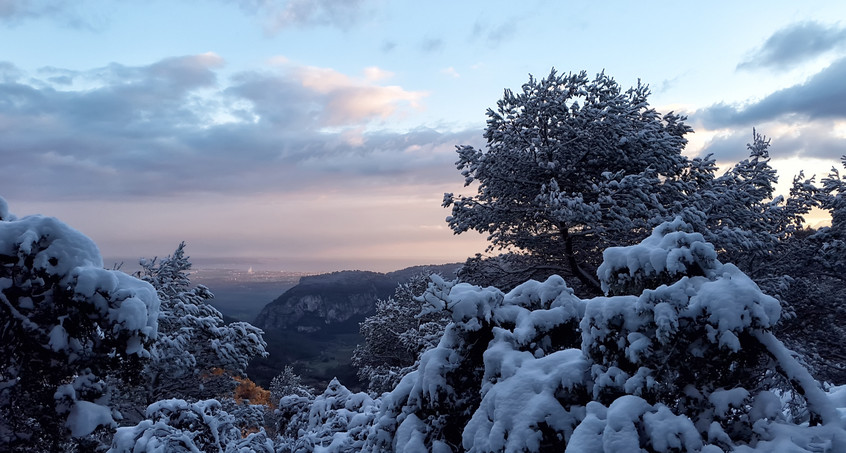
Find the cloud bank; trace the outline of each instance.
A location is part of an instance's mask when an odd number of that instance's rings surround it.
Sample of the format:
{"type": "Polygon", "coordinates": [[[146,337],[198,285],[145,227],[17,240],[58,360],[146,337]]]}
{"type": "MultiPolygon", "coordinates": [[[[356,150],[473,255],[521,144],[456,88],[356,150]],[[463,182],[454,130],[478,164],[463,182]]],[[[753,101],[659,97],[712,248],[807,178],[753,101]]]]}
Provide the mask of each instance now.
{"type": "Polygon", "coordinates": [[[760,100],[744,105],[737,106],[722,104],[712,106],[699,113],[707,126],[715,127],[751,125],[757,122],[793,117],[809,120],[826,119],[846,119],[846,79],[846,58],[841,58],[802,84],[792,86],[773,93],[760,100]]]}
{"type": "Polygon", "coordinates": [[[826,26],[817,22],[802,22],[791,25],[776,32],[768,38],[760,48],[751,53],[749,57],[738,65],[738,69],[786,69],[812,59],[829,51],[846,46],[846,29],[838,26],[826,26]]]}
{"type": "Polygon", "coordinates": [[[146,66],[110,65],[85,71],[46,68],[29,75],[9,63],[0,63],[0,155],[4,156],[4,174],[0,181],[0,190],[6,197],[25,200],[63,199],[76,200],[141,198],[190,193],[250,194],[397,184],[439,184],[456,181],[453,150],[455,144],[480,142],[481,131],[442,132],[422,127],[406,131],[386,131],[386,123],[419,110],[427,94],[387,83],[391,74],[379,68],[367,68],[359,78],[329,69],[285,63],[262,70],[242,72],[223,80],[220,73],[226,61],[210,53],[164,59],[146,66]]]}
{"type": "MultiPolygon", "coordinates": [[[[825,159],[835,162],[846,152],[846,82],[846,56],[835,59],[826,67],[803,82],[778,90],[758,99],[738,104],[718,103],[691,113],[690,117],[696,129],[714,135],[702,152],[713,154],[718,161],[735,162],[747,156],[746,144],[751,140],[752,127],[772,138],[771,156],[776,159],[799,158],[825,159]]],[[[846,47],[846,27],[826,26],[816,22],[802,22],[784,28],[775,32],[745,60],[738,65],[738,69],[759,69],[780,70],[787,69],[827,53],[846,47]]]]}

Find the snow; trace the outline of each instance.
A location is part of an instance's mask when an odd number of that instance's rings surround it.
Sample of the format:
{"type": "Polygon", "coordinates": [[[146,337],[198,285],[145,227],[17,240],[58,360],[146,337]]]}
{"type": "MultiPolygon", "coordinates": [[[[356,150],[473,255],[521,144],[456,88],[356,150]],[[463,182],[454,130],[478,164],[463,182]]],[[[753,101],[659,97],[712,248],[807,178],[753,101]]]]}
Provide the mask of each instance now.
{"type": "MultiPolygon", "coordinates": [[[[134,336],[131,347],[134,353],[145,354],[144,348],[139,348],[140,336],[156,338],[159,301],[152,286],[122,272],[103,269],[103,262],[97,247],[88,237],[54,218],[36,215],[0,222],[0,254],[19,257],[21,266],[25,257],[31,256],[33,268],[61,278],[63,283],[72,289],[78,303],[92,304],[98,312],[134,336]]],[[[56,324],[49,329],[49,345],[55,351],[66,350],[73,345],[73,339],[69,338],[61,320],[57,320],[56,324]]],[[[19,299],[19,307],[24,310],[31,310],[35,308],[29,297],[19,299]]]]}
{"type": "Polygon", "coordinates": [[[711,268],[717,259],[713,245],[707,243],[700,233],[689,232],[692,228],[679,218],[665,223],[654,229],[653,233],[639,244],[626,247],[610,247],[603,252],[603,262],[597,271],[603,291],[608,292],[614,284],[636,283],[646,278],[653,278],[665,274],[670,277],[686,273],[696,265],[704,269],[711,268]]]}
{"type": "Polygon", "coordinates": [[[716,280],[705,283],[699,288],[697,294],[691,298],[688,316],[705,315],[711,325],[715,327],[720,334],[728,330],[739,331],[749,327],[760,328],[770,328],[775,325],[781,314],[781,305],[775,298],[763,294],[755,283],[735,266],[730,264],[725,264],[714,267],[713,273],[718,276],[716,280]]]}
{"type": "Polygon", "coordinates": [[[159,300],[153,287],[120,271],[105,269],[97,246],[83,234],[54,218],[37,215],[17,218],[9,214],[5,201],[0,201],[0,249],[5,277],[0,278],[0,301],[4,312],[11,315],[3,327],[9,335],[18,337],[13,347],[20,347],[19,355],[30,360],[30,364],[16,363],[17,359],[5,361],[4,370],[15,380],[31,379],[33,370],[52,374],[38,390],[15,396],[22,408],[23,417],[51,417],[37,407],[22,407],[50,394],[55,400],[54,414],[56,423],[65,425],[73,437],[87,436],[99,426],[115,427],[109,397],[113,393],[104,379],[119,374],[120,367],[132,365],[127,355],[150,357],[149,346],[157,331],[159,300]],[[36,370],[39,364],[48,369],[36,370]]]}
{"type": "Polygon", "coordinates": [[[604,450],[615,452],[631,451],[632,447],[640,444],[638,430],[635,423],[643,414],[649,410],[650,406],[646,401],[636,396],[626,395],[615,400],[608,408],[602,437],[604,450]]]}
{"type": "Polygon", "coordinates": [[[99,426],[117,426],[112,417],[110,408],[87,401],[76,401],[71,409],[66,422],[66,426],[70,429],[72,436],[77,437],[86,435],[91,433],[99,426]]]}
{"type": "Polygon", "coordinates": [[[259,437],[242,438],[240,429],[235,425],[235,417],[223,410],[220,402],[214,399],[191,402],[179,399],[160,400],[148,406],[146,413],[147,419],[140,422],[135,426],[117,428],[109,453],[166,453],[172,451],[231,451],[225,447],[232,446],[232,451],[246,451],[240,445],[264,448],[263,432],[256,433],[259,437]]]}
{"type": "Polygon", "coordinates": [[[796,383],[801,387],[801,391],[809,406],[813,410],[821,417],[824,424],[837,425],[844,425],[830,398],[820,387],[807,370],[791,355],[791,351],[785,347],[783,343],[768,332],[755,331],[754,335],[774,358],[778,366],[788,379],[796,383]]]}
{"type": "Polygon", "coordinates": [[[471,451],[504,451],[508,452],[535,451],[539,448],[541,433],[537,428],[542,424],[546,424],[557,432],[563,433],[562,440],[567,438],[584,415],[583,410],[577,407],[568,410],[556,400],[555,395],[559,388],[571,389],[582,383],[586,370],[586,361],[580,350],[574,349],[563,350],[537,359],[530,353],[499,347],[507,344],[507,340],[495,340],[485,354],[486,374],[498,369],[502,374],[498,380],[484,392],[483,400],[464,429],[462,446],[471,451]]]}
{"type": "Polygon", "coordinates": [[[503,294],[497,289],[492,287],[482,288],[465,283],[454,285],[450,292],[450,303],[446,306],[447,310],[451,312],[453,321],[466,326],[467,330],[476,330],[481,327],[482,323],[490,321],[492,309],[502,303],[503,294]]]}
{"type": "Polygon", "coordinates": [[[68,345],[68,333],[61,324],[56,324],[51,330],[49,336],[49,345],[53,351],[58,352],[67,349],[68,345]]]}
{"type": "Polygon", "coordinates": [[[425,425],[415,414],[409,414],[397,429],[396,436],[396,451],[400,451],[410,453],[427,453],[428,451],[424,441],[426,429],[425,425]]]}
{"type": "Polygon", "coordinates": [[[726,417],[728,411],[731,407],[738,408],[745,403],[748,397],[750,396],[749,391],[743,388],[736,388],[728,390],[723,389],[714,390],[708,397],[708,401],[714,405],[715,415],[721,418],[726,417]]]}
{"type": "Polygon", "coordinates": [[[36,254],[33,261],[33,266],[39,269],[44,269],[54,275],[67,275],[75,266],[90,266],[102,269],[103,263],[97,246],[86,236],[55,218],[38,215],[34,215],[15,220],[4,221],[0,222],[0,254],[23,257],[32,253],[36,254]],[[39,244],[42,238],[47,240],[47,246],[43,248],[43,243],[39,244]]]}
{"type": "Polygon", "coordinates": [[[654,449],[659,452],[688,451],[695,451],[702,447],[702,440],[693,423],[690,419],[682,415],[675,415],[665,405],[657,405],[657,410],[648,412],[643,415],[643,423],[649,437],[649,441],[654,449]]]}
{"type": "Polygon", "coordinates": [[[756,395],[753,404],[750,414],[752,418],[757,420],[764,419],[774,420],[783,419],[782,406],[782,402],[779,397],[772,392],[768,391],[764,391],[756,395]]]}
{"type": "Polygon", "coordinates": [[[15,216],[9,212],[8,204],[4,198],[0,196],[0,221],[6,221],[15,220],[15,216]]]}
{"type": "Polygon", "coordinates": [[[375,435],[403,434],[395,447],[420,448],[420,438],[430,447],[438,440],[431,416],[469,392],[480,391],[479,407],[465,409],[471,414],[462,433],[462,448],[472,452],[540,450],[542,442],[566,442],[566,451],[638,451],[639,447],[658,452],[685,451],[760,451],[811,451],[836,445],[844,427],[832,422],[832,405],[804,368],[769,332],[781,316],[781,306],[735,266],[718,262],[713,247],[681,221],[661,224],[650,238],[637,246],[614,249],[606,255],[604,282],[618,294],[580,301],[556,276],[544,282],[529,281],[504,294],[492,288],[482,288],[466,284],[447,284],[434,287],[423,299],[437,300],[442,308],[458,307],[438,347],[423,354],[418,370],[406,376],[394,392],[387,394],[375,435]],[[710,376],[730,377],[745,347],[776,365],[807,399],[811,411],[820,415],[824,424],[811,434],[786,423],[781,399],[767,390],[744,388],[743,375],[737,374],[731,386],[715,389],[710,376]],[[459,388],[453,371],[467,369],[468,339],[489,338],[473,334],[483,327],[489,328],[493,338],[483,348],[483,375],[477,388],[459,388]],[[585,405],[563,403],[582,391],[594,398],[585,405]],[[576,332],[578,340],[568,348],[563,331],[576,332]],[[673,371],[674,367],[701,367],[696,373],[673,371]]]}

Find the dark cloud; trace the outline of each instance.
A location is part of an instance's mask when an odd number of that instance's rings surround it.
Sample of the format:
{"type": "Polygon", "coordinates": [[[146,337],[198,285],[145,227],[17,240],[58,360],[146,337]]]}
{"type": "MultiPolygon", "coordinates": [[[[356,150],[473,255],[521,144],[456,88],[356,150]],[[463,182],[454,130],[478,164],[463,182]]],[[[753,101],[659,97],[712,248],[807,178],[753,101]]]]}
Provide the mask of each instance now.
{"type": "Polygon", "coordinates": [[[717,104],[696,112],[690,116],[693,121],[701,121],[708,129],[735,126],[751,126],[763,122],[778,119],[785,119],[793,121],[846,118],[846,58],[841,58],[803,83],[775,92],[756,102],[738,106],[723,104],[717,104]]]}
{"type": "Polygon", "coordinates": [[[802,22],[787,27],[777,31],[765,41],[761,47],[755,51],[744,61],[738,65],[738,69],[745,69],[768,68],[782,69],[794,66],[829,51],[846,45],[846,28],[834,26],[827,27],[817,22],[802,22]]]}
{"type": "Polygon", "coordinates": [[[420,48],[422,51],[430,53],[440,51],[446,46],[442,38],[425,38],[420,44],[420,48]]]}
{"type": "Polygon", "coordinates": [[[729,134],[719,136],[710,141],[704,148],[700,154],[703,157],[710,154],[718,163],[735,163],[748,157],[749,153],[747,149],[746,144],[751,142],[751,129],[748,131],[734,131],[729,134]]]}
{"type": "Polygon", "coordinates": [[[396,42],[394,41],[390,41],[390,40],[384,42],[381,47],[382,52],[387,53],[389,53],[393,51],[397,46],[396,42]]]}
{"type": "Polygon", "coordinates": [[[471,39],[476,40],[480,40],[492,48],[498,48],[502,43],[507,41],[514,37],[518,28],[519,23],[522,19],[512,18],[508,20],[495,25],[490,24],[482,21],[477,21],[474,26],[471,32],[471,39]]]}
{"type": "Polygon", "coordinates": [[[216,74],[223,61],[212,54],[167,59],[147,66],[134,67],[117,65],[77,73],[49,67],[39,73],[43,78],[29,78],[11,64],[0,64],[0,73],[17,74],[0,80],[0,153],[3,157],[0,195],[23,200],[101,200],[188,193],[253,194],[337,187],[341,191],[360,185],[437,184],[456,181],[454,144],[481,142],[481,131],[441,132],[423,128],[406,132],[378,132],[378,124],[397,109],[405,108],[421,94],[348,77],[324,68],[290,68],[282,73],[245,72],[223,83],[216,74]],[[62,76],[61,84],[51,80],[62,76]]]}
{"type": "Polygon", "coordinates": [[[842,155],[846,154],[846,138],[839,136],[834,132],[835,126],[829,122],[823,121],[805,125],[790,133],[777,136],[772,140],[772,147],[774,155],[783,156],[797,156],[813,158],[829,159],[833,161],[838,161],[842,155]]]}
{"type": "Polygon", "coordinates": [[[61,0],[2,0],[0,3],[0,19],[7,21],[13,21],[42,16],[53,15],[63,12],[69,7],[68,2],[61,0]]]}
{"type": "Polygon", "coordinates": [[[22,77],[23,73],[17,68],[12,64],[8,62],[0,62],[0,82],[5,83],[14,83],[22,77]]]}

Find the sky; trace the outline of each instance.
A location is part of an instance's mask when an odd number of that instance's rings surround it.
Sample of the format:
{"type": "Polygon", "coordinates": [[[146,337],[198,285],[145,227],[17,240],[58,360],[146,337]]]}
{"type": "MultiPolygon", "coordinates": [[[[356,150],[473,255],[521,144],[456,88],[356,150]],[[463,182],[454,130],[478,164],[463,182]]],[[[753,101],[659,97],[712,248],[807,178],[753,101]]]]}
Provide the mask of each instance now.
{"type": "Polygon", "coordinates": [[[455,166],[455,145],[484,146],[485,111],[494,106],[505,88],[517,90],[532,75],[543,78],[554,67],[560,72],[605,72],[626,88],[642,81],[651,87],[650,104],[658,110],[684,112],[695,131],[684,153],[691,156],[713,153],[718,162],[729,165],[746,157],[753,128],[771,138],[771,158],[785,184],[799,171],[824,177],[846,150],[846,1],[585,2],[542,0],[511,1],[265,0],[0,0],[0,193],[15,215],[54,215],[94,239],[108,263],[170,254],[182,240],[196,263],[308,272],[354,269],[386,271],[411,265],[457,262],[485,249],[484,237],[472,232],[454,236],[443,219],[450,213],[441,206],[444,192],[471,194],[455,166]]]}

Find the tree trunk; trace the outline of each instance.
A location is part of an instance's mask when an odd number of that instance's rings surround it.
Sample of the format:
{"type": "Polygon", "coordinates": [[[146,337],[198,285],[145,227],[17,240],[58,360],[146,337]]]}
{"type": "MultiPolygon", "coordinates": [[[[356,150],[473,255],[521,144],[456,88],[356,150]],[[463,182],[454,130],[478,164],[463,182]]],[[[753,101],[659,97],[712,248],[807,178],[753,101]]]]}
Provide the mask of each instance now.
{"type": "Polygon", "coordinates": [[[597,278],[580,266],[575,256],[572,237],[569,233],[568,229],[563,223],[559,223],[558,227],[564,242],[566,259],[572,273],[586,288],[593,296],[603,294],[601,285],[597,278]]]}

